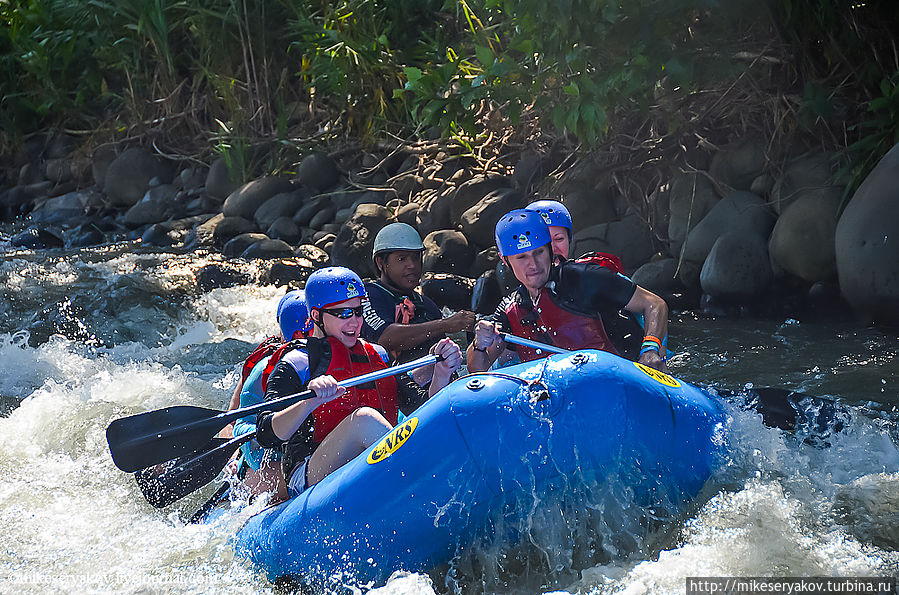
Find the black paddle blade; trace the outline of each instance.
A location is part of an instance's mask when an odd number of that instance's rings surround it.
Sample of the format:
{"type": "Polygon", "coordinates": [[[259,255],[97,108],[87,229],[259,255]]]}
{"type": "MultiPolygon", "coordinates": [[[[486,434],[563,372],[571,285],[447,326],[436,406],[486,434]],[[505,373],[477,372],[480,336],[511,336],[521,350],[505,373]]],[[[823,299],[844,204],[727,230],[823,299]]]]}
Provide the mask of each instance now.
{"type": "Polygon", "coordinates": [[[164,508],[208,484],[218,476],[233,454],[235,448],[219,448],[228,443],[226,438],[212,438],[200,453],[195,453],[145,469],[137,471],[134,475],[135,479],[145,498],[155,508],[164,508]]]}
{"type": "Polygon", "coordinates": [[[106,433],[111,455],[116,466],[123,471],[131,473],[202,449],[227,423],[218,418],[220,411],[194,406],[174,406],[114,420],[108,427],[106,433]]]}

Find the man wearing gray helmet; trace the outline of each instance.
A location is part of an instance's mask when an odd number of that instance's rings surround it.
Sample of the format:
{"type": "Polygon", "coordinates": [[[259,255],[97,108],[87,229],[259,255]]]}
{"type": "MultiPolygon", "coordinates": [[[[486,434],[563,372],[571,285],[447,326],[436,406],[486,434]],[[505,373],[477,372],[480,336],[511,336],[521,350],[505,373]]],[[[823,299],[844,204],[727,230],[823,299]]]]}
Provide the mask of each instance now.
{"type": "Polygon", "coordinates": [[[476,322],[475,313],[468,311],[459,311],[447,318],[442,318],[440,310],[432,300],[420,294],[417,289],[421,282],[423,242],[414,227],[404,223],[396,222],[383,227],[374,240],[373,258],[379,273],[379,279],[365,284],[369,299],[363,305],[364,324],[362,334],[366,340],[380,344],[388,350],[395,361],[402,363],[428,354],[429,348],[448,334],[471,330],[476,322]]]}

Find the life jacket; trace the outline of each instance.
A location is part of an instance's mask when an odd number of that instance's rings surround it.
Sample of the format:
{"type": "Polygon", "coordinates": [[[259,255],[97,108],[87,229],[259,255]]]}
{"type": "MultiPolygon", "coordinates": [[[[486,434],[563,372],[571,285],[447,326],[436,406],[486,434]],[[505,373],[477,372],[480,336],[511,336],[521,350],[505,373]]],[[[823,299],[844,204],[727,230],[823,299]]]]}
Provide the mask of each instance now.
{"type": "Polygon", "coordinates": [[[608,268],[620,274],[624,274],[623,264],[620,258],[614,254],[591,251],[586,253],[579,257],[573,261],[578,263],[595,264],[608,268]]]}
{"type": "MultiPolygon", "coordinates": [[[[391,425],[397,425],[398,415],[397,380],[391,376],[350,388],[343,396],[321,405],[312,413],[315,419],[314,442],[320,442],[344,419],[358,408],[367,406],[379,410],[391,425]]],[[[388,367],[372,344],[359,338],[353,348],[348,348],[335,337],[327,337],[331,353],[329,364],[326,372],[339,381],[388,367]]]]}
{"type": "MultiPolygon", "coordinates": [[[[334,337],[313,340],[297,339],[283,345],[272,354],[262,375],[263,391],[267,390],[267,381],[274,368],[288,352],[300,348],[307,348],[309,374],[310,378],[326,374],[333,376],[338,382],[350,378],[388,367],[372,344],[361,339],[350,349],[334,337]],[[323,371],[319,370],[323,359],[321,349],[329,350],[328,367],[323,371]],[[317,342],[324,343],[320,348],[317,342]]],[[[313,411],[314,425],[313,441],[319,443],[346,417],[358,408],[367,406],[379,410],[392,425],[396,425],[398,418],[397,380],[391,376],[368,383],[348,388],[344,395],[320,406],[313,411]]]]}
{"type": "Polygon", "coordinates": [[[242,366],[241,375],[242,382],[245,382],[252,370],[259,361],[271,355],[282,345],[283,341],[280,335],[275,335],[267,338],[259,344],[251,354],[247,357],[242,366]]]}
{"type": "MultiPolygon", "coordinates": [[[[617,355],[618,351],[608,336],[600,318],[583,316],[564,309],[556,304],[550,291],[542,289],[533,309],[524,304],[527,294],[519,294],[516,299],[511,300],[505,310],[508,318],[512,334],[531,340],[572,350],[590,348],[606,351],[617,355]]],[[[516,346],[516,351],[522,361],[530,361],[551,355],[548,353],[538,354],[536,350],[522,346],[516,346]]]]}

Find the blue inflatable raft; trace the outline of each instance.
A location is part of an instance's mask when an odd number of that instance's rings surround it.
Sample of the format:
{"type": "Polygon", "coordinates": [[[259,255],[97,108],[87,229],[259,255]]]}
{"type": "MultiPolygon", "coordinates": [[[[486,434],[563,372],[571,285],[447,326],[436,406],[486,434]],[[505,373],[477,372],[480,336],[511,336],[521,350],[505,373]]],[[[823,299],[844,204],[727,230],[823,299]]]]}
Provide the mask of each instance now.
{"type": "Polygon", "coordinates": [[[250,518],[236,535],[236,551],[264,569],[272,580],[287,576],[315,582],[331,579],[383,582],[396,570],[423,571],[448,562],[461,550],[498,526],[492,519],[508,514],[523,493],[538,496],[576,474],[580,486],[600,488],[606,482],[625,480],[638,498],[657,499],[662,492],[665,500],[680,506],[694,498],[717,465],[723,448],[724,416],[719,404],[694,386],[641,365],[604,352],[587,350],[502,369],[501,373],[474,374],[457,380],[423,405],[373,447],[296,498],[267,509],[250,518]]]}

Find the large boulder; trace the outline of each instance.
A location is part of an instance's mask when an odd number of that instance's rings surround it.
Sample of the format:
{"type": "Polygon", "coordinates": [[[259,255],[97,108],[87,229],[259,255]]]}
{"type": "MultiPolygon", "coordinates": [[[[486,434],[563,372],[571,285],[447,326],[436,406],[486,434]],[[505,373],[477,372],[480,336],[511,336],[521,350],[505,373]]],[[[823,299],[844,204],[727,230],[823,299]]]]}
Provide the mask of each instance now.
{"type": "Polygon", "coordinates": [[[750,190],[753,182],[763,171],[767,162],[766,151],[766,143],[759,139],[753,138],[747,138],[731,143],[724,147],[713,156],[709,171],[710,175],[718,181],[737,190],[750,190]]]}
{"type": "Polygon", "coordinates": [[[312,190],[314,194],[320,193],[336,184],[339,178],[339,171],[337,165],[331,157],[324,153],[318,152],[314,152],[303,158],[298,167],[296,177],[297,181],[304,186],[312,190]]]}
{"type": "Polygon", "coordinates": [[[858,311],[875,320],[891,324],[899,324],[899,144],[896,144],[881,160],[860,186],[845,209],[837,225],[835,235],[836,263],[841,291],[849,303],[858,311]]]}
{"type": "Polygon", "coordinates": [[[253,217],[255,224],[261,229],[266,229],[271,226],[274,221],[281,217],[286,217],[290,218],[294,216],[308,197],[305,191],[301,189],[296,189],[289,191],[276,194],[257,207],[253,217]]]}
{"type": "Polygon", "coordinates": [[[63,224],[78,221],[83,218],[90,207],[99,205],[99,199],[89,191],[74,191],[45,201],[31,212],[31,217],[34,222],[45,224],[63,224]]]}
{"type": "Polygon", "coordinates": [[[256,210],[266,201],[277,194],[289,192],[294,189],[293,184],[285,178],[273,176],[265,176],[249,182],[231,193],[223,204],[222,211],[226,217],[236,216],[253,221],[256,210]]]}
{"type": "Polygon", "coordinates": [[[648,228],[635,218],[629,218],[624,220],[598,224],[584,229],[575,229],[573,254],[578,255],[592,251],[612,253],[618,256],[626,269],[633,269],[648,261],[654,252],[651,233],[648,228]]]}
{"type": "Polygon", "coordinates": [[[697,263],[703,263],[717,240],[723,234],[732,231],[738,232],[742,235],[753,235],[766,242],[775,223],[775,216],[761,198],[748,192],[738,191],[727,195],[714,205],[708,213],[688,234],[683,254],[684,259],[697,263]]]}
{"type": "Polygon", "coordinates": [[[677,269],[677,260],[673,258],[665,258],[648,262],[639,267],[634,273],[631,278],[636,284],[657,294],[667,294],[681,287],[676,275],[677,269]]]}
{"type": "Polygon", "coordinates": [[[451,214],[455,191],[448,187],[442,191],[427,189],[421,192],[414,199],[420,206],[413,226],[417,228],[420,234],[424,236],[434,231],[451,227],[453,222],[451,214]]]}
{"type": "Polygon", "coordinates": [[[720,199],[711,182],[704,175],[679,173],[672,178],[668,194],[669,210],[668,230],[669,250],[672,255],[679,256],[684,242],[688,234],[708,213],[720,199]]]}
{"type": "Polygon", "coordinates": [[[472,293],[474,285],[474,280],[463,276],[444,273],[428,273],[423,276],[421,287],[423,295],[433,300],[439,308],[446,307],[453,311],[470,310],[472,301],[472,293]]]}
{"type": "Polygon", "coordinates": [[[344,266],[353,270],[363,277],[377,277],[377,271],[373,262],[372,251],[374,239],[377,234],[385,225],[391,221],[391,211],[384,206],[366,203],[359,205],[351,218],[340,228],[331,250],[332,263],[337,266],[344,266]]]}
{"type": "Polygon", "coordinates": [[[227,160],[223,157],[215,160],[210,166],[206,176],[205,187],[207,194],[220,200],[224,200],[235,190],[240,186],[239,176],[236,168],[229,167],[227,160]]]}
{"type": "Polygon", "coordinates": [[[777,213],[782,213],[786,206],[796,200],[805,192],[817,193],[824,189],[833,185],[833,171],[834,167],[832,158],[824,153],[809,153],[794,160],[787,165],[782,175],[778,177],[771,191],[770,199],[772,206],[777,213]]]}
{"type": "Polygon", "coordinates": [[[464,234],[455,230],[440,230],[429,233],[423,240],[424,250],[422,261],[424,271],[450,273],[467,275],[475,256],[475,251],[468,242],[464,234]]]}
{"type": "Polygon", "coordinates": [[[104,188],[107,196],[113,205],[129,207],[141,200],[149,188],[151,180],[155,178],[161,183],[166,184],[171,183],[174,173],[171,164],[143,149],[133,148],[125,151],[110,163],[105,174],[104,188]]]}
{"type": "Polygon", "coordinates": [[[717,238],[701,269],[700,280],[702,290],[713,297],[742,300],[746,300],[759,295],[766,289],[773,279],[766,242],[756,234],[745,231],[741,232],[728,232],[717,238]]]}
{"type": "Polygon", "coordinates": [[[462,231],[469,240],[477,247],[484,249],[494,244],[494,228],[499,220],[505,213],[523,206],[524,196],[517,190],[509,188],[500,188],[490,193],[481,201],[464,212],[461,219],[462,231]]]}
{"type": "Polygon", "coordinates": [[[135,228],[140,226],[164,221],[176,213],[177,207],[176,200],[177,190],[174,185],[166,184],[150,188],[142,199],[131,207],[125,214],[123,218],[124,223],[130,227],[135,228]]]}
{"type": "Polygon", "coordinates": [[[769,251],[775,270],[782,271],[811,282],[831,280],[836,274],[835,233],[842,194],[842,188],[831,187],[815,196],[808,194],[787,206],[778,219],[769,240],[769,251]]]}
{"type": "Polygon", "coordinates": [[[460,221],[464,212],[484,199],[490,193],[500,188],[508,188],[513,186],[512,181],[507,177],[495,174],[476,176],[458,187],[452,195],[450,214],[452,223],[460,221]]]}

